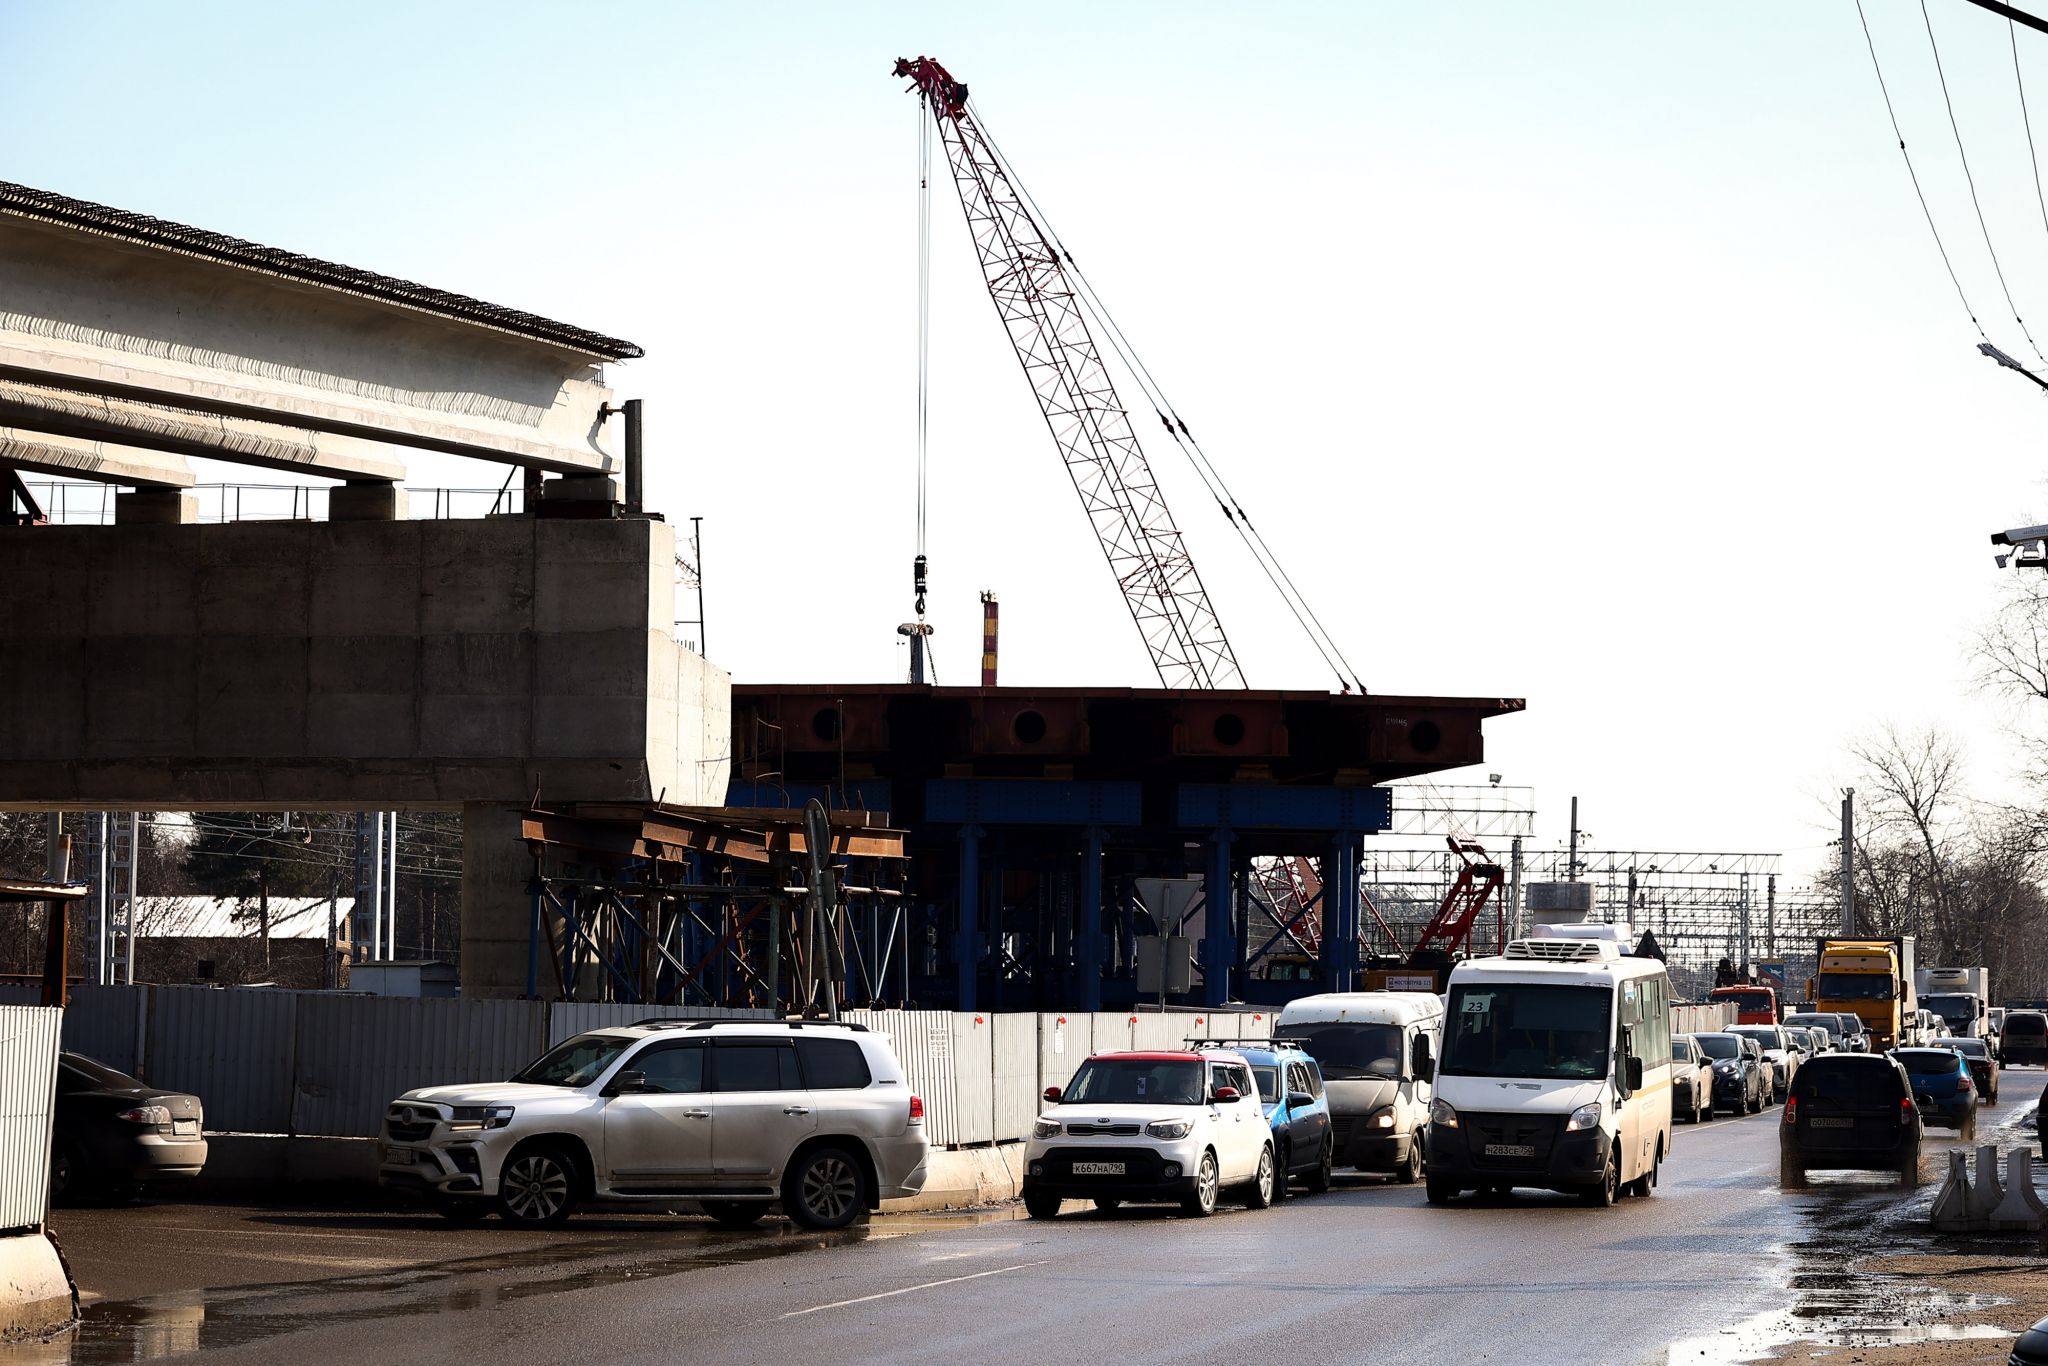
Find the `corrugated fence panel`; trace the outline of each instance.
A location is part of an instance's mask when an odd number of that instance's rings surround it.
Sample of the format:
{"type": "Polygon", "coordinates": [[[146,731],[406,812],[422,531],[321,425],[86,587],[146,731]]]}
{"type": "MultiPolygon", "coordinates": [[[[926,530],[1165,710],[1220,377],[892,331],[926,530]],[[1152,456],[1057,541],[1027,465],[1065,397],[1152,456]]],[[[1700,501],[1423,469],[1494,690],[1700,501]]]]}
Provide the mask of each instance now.
{"type": "Polygon", "coordinates": [[[64,1019],[63,1048],[85,1055],[119,1071],[137,1075],[142,1060],[137,1057],[139,1023],[147,1006],[148,986],[83,986],[72,989],[64,1019]]]}
{"type": "Polygon", "coordinates": [[[999,1142],[1026,1139],[1039,1107],[1037,1080],[1039,1016],[1027,1013],[1006,1013],[992,1017],[994,1068],[993,1140],[999,1142]]]}
{"type": "Polygon", "coordinates": [[[958,1112],[957,1144],[978,1144],[992,1142],[994,1137],[994,1083],[995,1065],[994,1028],[989,1014],[961,1012],[952,1015],[953,1041],[953,1081],[958,1112]]]}
{"type": "Polygon", "coordinates": [[[943,1011],[844,1011],[844,1018],[890,1036],[893,1050],[903,1064],[909,1088],[925,1102],[927,1139],[935,1145],[948,1146],[970,1141],[960,1137],[962,1127],[955,1083],[952,1016],[943,1011]]]}
{"type": "Polygon", "coordinates": [[[1729,1002],[1671,1006],[1671,1028],[1674,1033],[1716,1032],[1726,1030],[1735,1023],[1736,1007],[1729,1002]]]}
{"type": "Polygon", "coordinates": [[[613,1028],[651,1018],[708,1019],[776,1019],[777,1013],[764,1009],[656,1006],[583,1002],[555,1002],[548,1007],[548,1048],[576,1034],[596,1029],[613,1028]]]}
{"type": "MultiPolygon", "coordinates": [[[[1039,1016],[1039,1070],[1035,1092],[1040,1096],[1047,1087],[1066,1088],[1080,1064],[1094,1051],[1094,1017],[1087,1014],[1063,1015],[1055,1013],[1039,1016]]],[[[1034,1110],[1040,1102],[1034,1101],[1034,1110]]]]}
{"type": "Polygon", "coordinates": [[[1132,1047],[1132,1033],[1131,1016],[1123,1012],[1097,1012],[1092,1015],[1093,1053],[1128,1050],[1132,1047]]]}
{"type": "Polygon", "coordinates": [[[144,1078],[154,1085],[198,1095],[204,1107],[205,1125],[210,1129],[252,1133],[287,1133],[291,1115],[292,1061],[298,995],[254,988],[153,987],[144,1078]]]}
{"type": "Polygon", "coordinates": [[[375,1136],[385,1108],[394,1097],[417,1087],[506,1079],[543,1052],[545,1004],[539,1001],[372,997],[321,994],[303,997],[298,1012],[297,1075],[292,1114],[296,1133],[341,1136],[375,1136]]]}
{"type": "Polygon", "coordinates": [[[1168,1050],[1184,1048],[1189,1038],[1206,1031],[1206,1015],[1141,1013],[1131,1030],[1132,1048],[1143,1050],[1163,1049],[1168,1050]],[[1199,1027],[1195,1022],[1199,1017],[1205,1023],[1199,1027]]]}
{"type": "Polygon", "coordinates": [[[62,1025],[62,1012],[51,1007],[0,1005],[0,1231],[38,1228],[46,1215],[49,1176],[50,1130],[56,1063],[62,1025]]]}
{"type": "Polygon", "coordinates": [[[40,1000],[40,986],[13,984],[0,984],[0,1005],[9,1006],[37,1006],[40,1000]]]}

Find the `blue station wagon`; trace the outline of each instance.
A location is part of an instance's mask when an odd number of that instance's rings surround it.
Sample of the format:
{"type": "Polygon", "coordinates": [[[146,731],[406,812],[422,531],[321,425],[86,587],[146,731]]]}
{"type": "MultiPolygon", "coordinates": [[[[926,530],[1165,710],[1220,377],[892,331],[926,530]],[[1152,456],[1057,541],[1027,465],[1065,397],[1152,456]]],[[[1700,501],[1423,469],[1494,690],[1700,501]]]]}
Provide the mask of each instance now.
{"type": "Polygon", "coordinates": [[[1192,1046],[1231,1048],[1250,1062],[1273,1137],[1279,1179],[1275,1183],[1275,1198],[1284,1198],[1290,1179],[1302,1180],[1308,1190],[1319,1193],[1330,1189],[1333,1161],[1332,1122],[1322,1074],[1316,1061],[1291,1040],[1252,1040],[1204,1041],[1192,1046]]]}

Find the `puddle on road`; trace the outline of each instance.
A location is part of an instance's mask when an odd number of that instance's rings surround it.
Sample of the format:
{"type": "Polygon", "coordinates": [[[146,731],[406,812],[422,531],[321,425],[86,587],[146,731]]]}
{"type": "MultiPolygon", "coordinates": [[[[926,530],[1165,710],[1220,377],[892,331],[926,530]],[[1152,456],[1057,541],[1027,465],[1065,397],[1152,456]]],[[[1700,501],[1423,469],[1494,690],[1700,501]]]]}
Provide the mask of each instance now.
{"type": "MultiPolygon", "coordinates": [[[[1784,1266],[1777,1280],[1790,1291],[1791,1307],[1765,1311],[1720,1331],[1675,1341],[1662,1358],[1670,1366],[1722,1366],[1777,1359],[1777,1351],[1797,1342],[1847,1349],[1900,1346],[1939,1341],[2009,1339],[2014,1332],[1991,1324],[1959,1324],[1955,1317],[2008,1303],[1995,1297],[1942,1290],[1905,1276],[1848,1269],[1864,1257],[1916,1250],[1927,1236],[1926,1215],[1946,1168],[1948,1147],[1973,1147],[1930,1131],[1920,1190],[1903,1200],[1889,1177],[1848,1172],[1819,1174],[1798,1202],[1804,1237],[1773,1249],[1784,1266]]],[[[1980,1142],[2031,1146],[2036,1135],[2033,1107],[2003,1118],[1980,1142]]],[[[2003,1243],[1996,1250],[2011,1253],[2015,1244],[2003,1243]]]]}
{"type": "Polygon", "coordinates": [[[687,1225],[688,1244],[674,1245],[672,1233],[574,1238],[570,1243],[390,1268],[338,1278],[224,1288],[84,1304],[77,1330],[47,1343],[0,1344],[0,1366],[107,1366],[243,1345],[303,1329],[414,1315],[488,1308],[540,1296],[651,1279],[946,1229],[1020,1219],[1021,1211],[1005,1208],[956,1214],[890,1216],[838,1232],[820,1234],[786,1227],[741,1234],[709,1233],[703,1225],[687,1225]]]}

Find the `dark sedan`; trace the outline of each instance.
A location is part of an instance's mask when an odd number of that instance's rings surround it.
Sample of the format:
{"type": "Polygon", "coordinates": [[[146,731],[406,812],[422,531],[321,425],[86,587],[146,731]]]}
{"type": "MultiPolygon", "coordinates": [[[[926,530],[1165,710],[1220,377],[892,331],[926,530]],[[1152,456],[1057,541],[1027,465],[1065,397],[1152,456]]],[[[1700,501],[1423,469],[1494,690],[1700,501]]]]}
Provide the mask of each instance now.
{"type": "Polygon", "coordinates": [[[1761,1058],[1753,1043],[1729,1032],[1701,1032],[1692,1036],[1698,1050],[1710,1061],[1713,1075],[1711,1109],[1724,1109],[1734,1114],[1755,1113],[1765,1107],[1761,1058]]]}
{"type": "Polygon", "coordinates": [[[152,1181],[197,1176],[207,1157],[201,1101],[195,1096],[155,1088],[79,1053],[60,1053],[57,1081],[51,1175],[53,1198],[88,1190],[122,1192],[152,1181]]]}
{"type": "Polygon", "coordinates": [[[1986,1101],[1996,1101],[1998,1094],[1998,1064],[1986,1039],[1963,1037],[1942,1039],[1940,1046],[1960,1054],[1968,1066],[1979,1095],[1986,1101]]]}

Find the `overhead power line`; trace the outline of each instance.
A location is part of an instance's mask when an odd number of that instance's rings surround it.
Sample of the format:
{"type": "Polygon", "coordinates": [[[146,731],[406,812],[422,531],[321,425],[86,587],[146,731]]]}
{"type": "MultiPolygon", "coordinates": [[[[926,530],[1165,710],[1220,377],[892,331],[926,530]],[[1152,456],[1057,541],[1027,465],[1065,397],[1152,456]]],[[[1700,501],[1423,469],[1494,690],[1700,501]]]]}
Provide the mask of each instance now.
{"type": "Polygon", "coordinates": [[[1957,275],[1950,256],[1932,214],[1902,133],[1874,45],[1862,1],[1857,0],[1858,14],[1875,73],[1897,143],[1921,208],[1946,270],[1962,306],[1983,341],[1988,345],[1990,340],[1970,303],[1957,275]]]}
{"type": "Polygon", "coordinates": [[[2007,282],[1986,221],[1953,106],[1943,66],[1925,0],[1920,5],[1945,105],[1973,206],[1992,265],[2016,324],[2039,360],[2048,365],[2048,356],[2043,356],[2019,314],[2007,282]]]}

